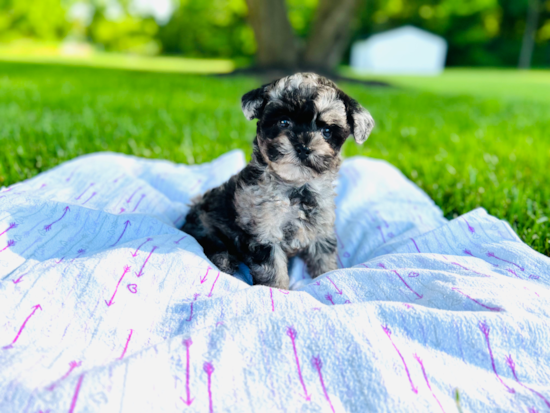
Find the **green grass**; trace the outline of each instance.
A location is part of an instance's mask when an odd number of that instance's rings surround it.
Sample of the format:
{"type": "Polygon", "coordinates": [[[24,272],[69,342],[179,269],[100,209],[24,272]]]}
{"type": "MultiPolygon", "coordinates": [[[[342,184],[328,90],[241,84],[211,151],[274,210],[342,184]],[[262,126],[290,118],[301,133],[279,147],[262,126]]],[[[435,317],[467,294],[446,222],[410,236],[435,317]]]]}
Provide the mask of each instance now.
{"type": "Polygon", "coordinates": [[[442,94],[466,94],[480,97],[497,98],[509,102],[524,100],[550,103],[550,71],[538,70],[527,71],[513,70],[485,69],[455,68],[446,69],[442,74],[436,77],[428,76],[414,76],[396,75],[388,76],[361,74],[344,67],[341,71],[350,77],[374,79],[390,82],[394,86],[402,87],[442,94]]]}
{"type": "Polygon", "coordinates": [[[170,57],[151,57],[135,55],[117,54],[94,53],[84,57],[79,55],[67,56],[23,56],[1,55],[0,60],[8,62],[58,64],[104,68],[145,71],[181,73],[191,73],[195,74],[202,73],[206,74],[215,73],[229,73],[235,69],[235,65],[233,61],[229,60],[219,60],[192,58],[170,57]]]}
{"type": "MultiPolygon", "coordinates": [[[[492,72],[490,85],[483,89],[483,73],[468,71],[452,78],[396,78],[397,88],[368,88],[358,85],[340,85],[370,110],[378,124],[365,146],[359,147],[350,138],[344,150],[346,157],[359,154],[388,160],[426,191],[450,218],[482,205],[490,213],[509,222],[525,242],[540,252],[550,256],[550,187],[547,183],[550,160],[549,130],[550,94],[538,96],[538,81],[518,81],[513,72],[492,72]],[[502,88],[535,88],[522,95],[496,93],[500,81],[502,88]],[[461,76],[465,87],[459,87],[461,76]]],[[[188,75],[3,62],[0,68],[0,185],[13,184],[81,154],[107,150],[154,158],[165,158],[176,162],[197,163],[208,161],[231,149],[242,148],[248,155],[255,128],[254,122],[246,122],[238,104],[241,95],[259,84],[260,80],[248,78],[222,78],[188,75]]],[[[534,73],[542,85],[548,83],[549,74],[534,73]]]]}

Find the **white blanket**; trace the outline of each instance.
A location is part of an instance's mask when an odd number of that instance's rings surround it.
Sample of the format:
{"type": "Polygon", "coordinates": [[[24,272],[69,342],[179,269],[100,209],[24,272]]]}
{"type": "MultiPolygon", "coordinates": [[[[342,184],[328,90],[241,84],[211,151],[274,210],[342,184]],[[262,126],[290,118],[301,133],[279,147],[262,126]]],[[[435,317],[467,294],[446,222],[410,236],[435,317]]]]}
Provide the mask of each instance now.
{"type": "Polygon", "coordinates": [[[217,271],[194,239],[179,231],[191,198],[221,183],[244,166],[243,154],[235,150],[206,165],[188,166],[107,153],[81,157],[0,192],[0,412],[264,412],[268,411],[307,412],[550,412],[550,260],[522,243],[508,224],[478,209],[449,222],[423,192],[386,162],[358,157],[344,161],[337,188],[337,231],[340,269],[311,280],[300,259],[291,262],[291,292],[247,284],[245,271],[237,278],[217,271]]]}

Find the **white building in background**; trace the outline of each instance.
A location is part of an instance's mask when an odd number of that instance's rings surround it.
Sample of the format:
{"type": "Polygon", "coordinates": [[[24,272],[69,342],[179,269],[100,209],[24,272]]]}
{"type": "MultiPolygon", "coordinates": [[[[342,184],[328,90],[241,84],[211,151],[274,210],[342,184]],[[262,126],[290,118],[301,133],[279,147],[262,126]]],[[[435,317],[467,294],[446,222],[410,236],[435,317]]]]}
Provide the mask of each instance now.
{"type": "Polygon", "coordinates": [[[447,50],[447,42],[441,37],[412,26],[405,26],[400,28],[374,35],[363,41],[358,41],[353,44],[351,50],[351,67],[356,70],[384,74],[422,74],[431,75],[440,73],[444,69],[447,50]]]}

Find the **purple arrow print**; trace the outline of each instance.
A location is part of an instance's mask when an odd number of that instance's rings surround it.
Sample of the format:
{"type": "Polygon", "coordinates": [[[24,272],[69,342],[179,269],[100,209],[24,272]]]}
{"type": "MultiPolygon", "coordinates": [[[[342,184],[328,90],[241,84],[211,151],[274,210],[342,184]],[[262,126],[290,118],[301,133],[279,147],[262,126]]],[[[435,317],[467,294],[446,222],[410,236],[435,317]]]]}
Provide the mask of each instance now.
{"type": "Polygon", "coordinates": [[[153,238],[147,238],[146,241],[141,244],[132,255],[134,257],[136,257],[138,253],[142,246],[149,242],[153,240],[153,238]]]}
{"type": "Polygon", "coordinates": [[[136,189],[126,201],[127,205],[128,204],[130,203],[132,199],[135,195],[142,187],[138,187],[140,188],[136,189]]]}
{"type": "Polygon", "coordinates": [[[338,294],[341,295],[343,294],[343,291],[338,288],[337,286],[329,276],[327,276],[327,278],[333,285],[337,291],[338,294]]]}
{"type": "Polygon", "coordinates": [[[15,245],[17,243],[13,240],[10,240],[7,242],[7,246],[0,250],[0,253],[11,247],[15,245]]]}
{"type": "Polygon", "coordinates": [[[460,264],[455,262],[451,262],[452,265],[458,266],[468,271],[470,271],[479,275],[486,277],[490,277],[490,275],[485,274],[477,272],[477,271],[470,269],[460,264]]]}
{"type": "Polygon", "coordinates": [[[131,267],[126,265],[124,268],[124,271],[117,284],[114,292],[110,300],[109,301],[105,300],[105,302],[107,305],[109,307],[114,304],[113,300],[116,295],[121,282],[125,275],[130,271],[131,267]]]}
{"type": "Polygon", "coordinates": [[[512,371],[514,377],[517,383],[521,386],[529,390],[539,397],[545,402],[546,406],[550,409],[550,401],[543,396],[543,395],[531,388],[520,382],[516,373],[516,366],[514,360],[513,360],[511,355],[506,356],[506,361],[512,371]]]}
{"type": "Polygon", "coordinates": [[[178,243],[187,237],[188,236],[185,236],[176,241],[173,242],[176,244],[180,244],[178,243]]]}
{"type": "Polygon", "coordinates": [[[190,347],[193,343],[191,338],[190,338],[183,340],[183,343],[186,348],[186,399],[180,398],[187,406],[191,405],[194,399],[195,398],[191,398],[190,391],[190,347]]]}
{"type": "Polygon", "coordinates": [[[463,293],[462,291],[455,287],[453,287],[452,290],[457,292],[466,297],[477,304],[491,311],[500,312],[502,309],[498,307],[491,307],[486,305],[471,297],[467,294],[463,293]]]}
{"type": "Polygon", "coordinates": [[[139,273],[135,273],[137,277],[141,277],[143,275],[143,271],[151,256],[158,247],[154,245],[151,251],[148,256],[144,262],[144,263],[140,269],[139,273]]]}
{"type": "Polygon", "coordinates": [[[186,321],[190,322],[192,320],[193,316],[193,307],[194,303],[200,295],[201,294],[195,293],[193,302],[191,302],[190,307],[190,315],[188,319],[186,321]]]}
{"type": "Polygon", "coordinates": [[[211,378],[212,374],[215,370],[212,363],[210,362],[205,362],[203,366],[203,370],[206,372],[207,376],[208,395],[209,401],[209,412],[212,413],[214,412],[213,405],[212,393],[211,384],[211,378]]]}
{"type": "Polygon", "coordinates": [[[419,254],[420,253],[422,252],[420,251],[416,242],[414,239],[415,238],[410,238],[414,244],[415,247],[419,254]]]}
{"type": "Polygon", "coordinates": [[[381,325],[385,333],[390,340],[394,348],[398,354],[401,359],[403,364],[409,381],[411,386],[412,391],[416,394],[418,394],[418,389],[417,389],[412,381],[407,365],[404,358],[398,348],[393,341],[392,337],[391,336],[391,331],[388,326],[381,325]]]}
{"type": "Polygon", "coordinates": [[[437,402],[441,410],[445,413],[445,411],[439,400],[432,389],[428,378],[425,369],[422,359],[415,353],[414,356],[416,360],[417,360],[421,367],[423,375],[425,379],[427,385],[433,397],[437,402]]]}
{"type": "Polygon", "coordinates": [[[298,356],[296,346],[295,339],[296,341],[297,333],[293,326],[288,326],[286,332],[290,338],[292,342],[293,350],[295,356],[295,360],[297,368],[298,376],[304,392],[304,396],[307,401],[311,401],[311,396],[307,393],[307,389],[304,381],[302,375],[298,356]]]}
{"type": "Polygon", "coordinates": [[[218,272],[216,279],[214,281],[210,291],[208,295],[208,297],[211,297],[212,295],[213,290],[220,275],[220,272],[218,272]]]}
{"type": "Polygon", "coordinates": [[[71,263],[76,259],[80,257],[80,256],[86,252],[87,251],[83,249],[79,249],[77,252],[77,256],[72,259],[71,262],[71,263]]]}
{"type": "Polygon", "coordinates": [[[13,222],[9,224],[8,228],[1,233],[0,232],[0,236],[4,235],[5,234],[12,229],[17,228],[18,224],[14,222],[13,222]]]}
{"type": "Polygon", "coordinates": [[[91,196],[84,202],[81,204],[84,205],[94,197],[97,193],[98,192],[93,192],[91,196]]]}
{"type": "Polygon", "coordinates": [[[96,184],[92,183],[89,185],[88,186],[77,198],[74,199],[76,200],[80,200],[80,199],[89,189],[95,185],[96,184]]]}
{"type": "Polygon", "coordinates": [[[497,378],[500,382],[507,390],[510,393],[515,393],[515,390],[507,385],[506,385],[497,372],[495,363],[491,347],[489,338],[490,328],[485,321],[481,321],[478,326],[485,338],[490,357],[491,361],[492,368],[497,378]]]}
{"type": "Polygon", "coordinates": [[[383,232],[381,228],[381,226],[377,226],[376,228],[378,229],[383,240],[383,243],[387,243],[386,242],[383,232]]]}
{"type": "Polygon", "coordinates": [[[138,207],[143,199],[146,197],[146,194],[142,194],[140,198],[136,204],[132,212],[135,212],[138,207]]]}
{"type": "Polygon", "coordinates": [[[28,316],[27,317],[23,323],[14,339],[11,344],[8,345],[3,347],[3,349],[8,350],[12,348],[17,341],[19,337],[24,330],[26,325],[30,318],[34,315],[38,308],[42,312],[42,308],[40,304],[38,304],[32,307],[33,309],[32,313],[28,316]]]}
{"type": "Polygon", "coordinates": [[[321,361],[319,354],[317,357],[313,356],[312,360],[312,364],[317,371],[319,376],[320,381],[325,397],[329,404],[333,413],[335,413],[335,410],[333,406],[327,391],[326,388],[323,378],[322,371],[322,359],[321,361]]]}
{"type": "Polygon", "coordinates": [[[66,182],[69,182],[77,170],[79,168],[75,168],[71,173],[69,177],[66,180],[66,182]]]}
{"type": "Polygon", "coordinates": [[[204,276],[205,277],[200,277],[200,283],[202,284],[206,281],[208,274],[208,273],[211,268],[211,267],[208,266],[207,270],[204,276]]]}
{"type": "Polygon", "coordinates": [[[378,217],[384,224],[386,228],[389,228],[389,226],[387,222],[383,219],[379,212],[380,211],[375,211],[375,213],[378,217]]]}
{"type": "Polygon", "coordinates": [[[332,295],[330,294],[326,294],[325,297],[332,305],[335,305],[333,299],[332,295]]]}
{"type": "Polygon", "coordinates": [[[423,298],[423,295],[419,294],[410,287],[407,283],[396,270],[390,270],[393,272],[397,275],[406,287],[420,299],[423,298]]]}
{"type": "Polygon", "coordinates": [[[513,262],[500,258],[497,256],[492,252],[488,252],[487,255],[487,256],[510,264],[515,266],[521,270],[522,271],[524,271],[524,267],[521,266],[513,262]]]}
{"type": "Polygon", "coordinates": [[[129,225],[130,227],[131,223],[128,219],[124,224],[125,224],[124,230],[123,231],[115,243],[112,245],[110,246],[112,247],[116,246],[118,243],[122,238],[124,234],[128,227],[129,225]]]}
{"type": "Polygon", "coordinates": [[[468,229],[472,234],[475,233],[475,228],[471,226],[465,218],[463,218],[466,223],[468,227],[468,229]]]}
{"type": "Polygon", "coordinates": [[[122,175],[121,175],[114,180],[113,183],[117,183],[119,179],[120,179],[125,176],[124,175],[123,173],[122,175]]]}
{"type": "Polygon", "coordinates": [[[58,222],[61,221],[70,210],[69,206],[67,206],[64,208],[64,212],[63,214],[60,218],[53,222],[43,227],[45,231],[50,231],[53,225],[58,222]]]}

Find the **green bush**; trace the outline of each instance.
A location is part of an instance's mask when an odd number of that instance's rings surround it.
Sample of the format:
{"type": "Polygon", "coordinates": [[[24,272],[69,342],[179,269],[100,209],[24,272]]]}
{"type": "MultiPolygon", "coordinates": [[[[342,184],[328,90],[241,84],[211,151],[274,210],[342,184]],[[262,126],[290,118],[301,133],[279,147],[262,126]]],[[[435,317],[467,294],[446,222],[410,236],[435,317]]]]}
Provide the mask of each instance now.
{"type": "Polygon", "coordinates": [[[164,53],[198,57],[231,57],[252,56],[255,52],[255,44],[253,32],[246,21],[247,9],[244,0],[215,0],[189,1],[181,0],[170,20],[166,25],[160,27],[158,37],[164,53]]]}
{"type": "MultiPolygon", "coordinates": [[[[358,27],[355,32],[355,38],[362,38],[374,33],[409,24],[443,36],[448,42],[449,47],[447,64],[451,66],[517,66],[526,22],[527,9],[529,0],[406,0],[370,0],[361,10],[358,27]]],[[[533,66],[550,66],[550,0],[541,0],[541,10],[533,59],[533,66]]]]}
{"type": "Polygon", "coordinates": [[[159,29],[157,24],[153,18],[139,18],[128,15],[124,15],[117,19],[107,19],[103,13],[96,13],[88,30],[88,35],[92,42],[99,45],[108,51],[132,52],[142,54],[157,54],[160,50],[160,44],[155,38],[159,29]]]}
{"type": "Polygon", "coordinates": [[[67,19],[67,12],[66,5],[58,0],[0,0],[0,41],[7,41],[20,38],[37,38],[45,40],[54,40],[63,38],[70,32],[71,24],[67,19]]]}

